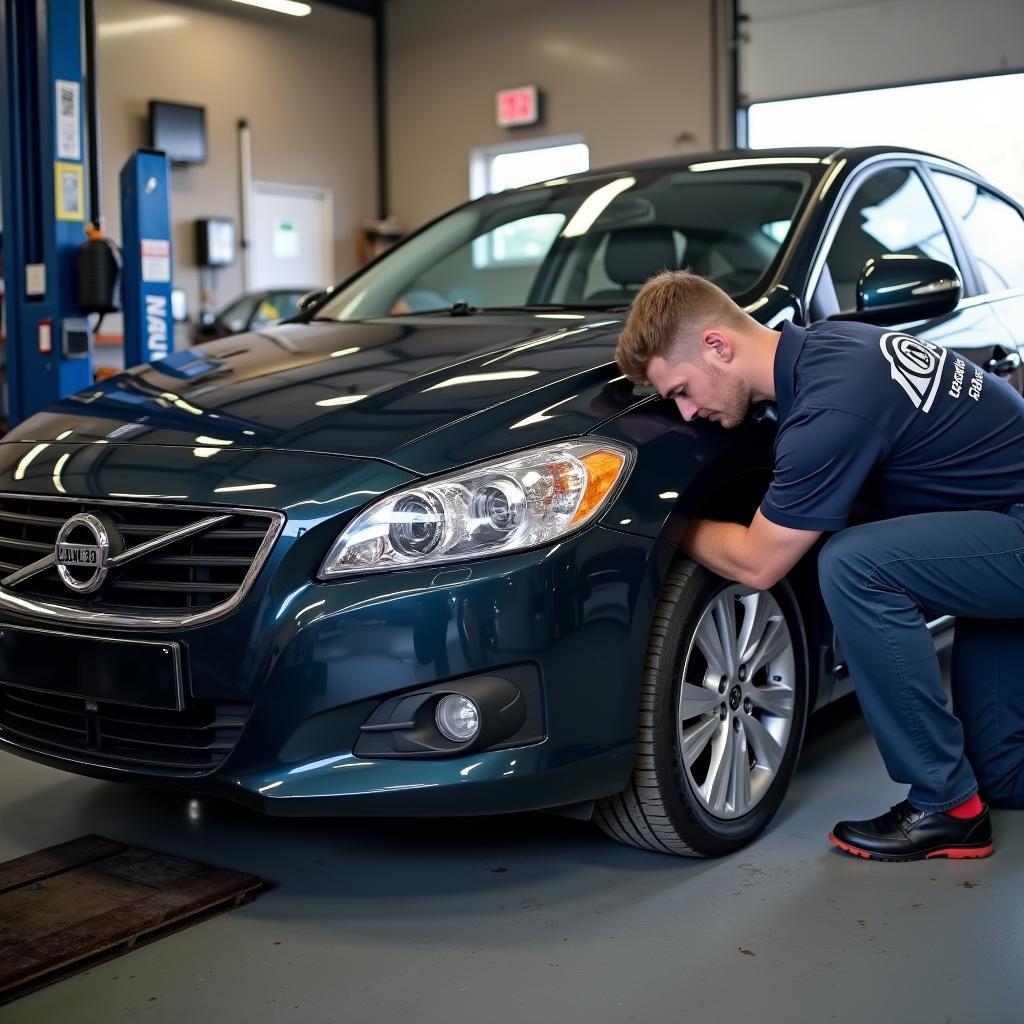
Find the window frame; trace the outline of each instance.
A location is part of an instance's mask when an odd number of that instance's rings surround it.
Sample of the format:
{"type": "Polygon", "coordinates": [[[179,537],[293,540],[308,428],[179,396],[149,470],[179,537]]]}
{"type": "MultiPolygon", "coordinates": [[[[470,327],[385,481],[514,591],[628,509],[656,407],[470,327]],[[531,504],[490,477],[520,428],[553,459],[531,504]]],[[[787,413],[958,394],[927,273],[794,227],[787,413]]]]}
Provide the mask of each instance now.
{"type": "MultiPolygon", "coordinates": [[[[895,168],[905,168],[916,172],[935,208],[941,224],[948,237],[964,283],[963,299],[977,295],[977,272],[972,253],[968,251],[945,206],[936,194],[937,188],[927,174],[928,165],[934,164],[937,169],[960,171],[959,167],[940,160],[928,161],[915,154],[897,154],[880,155],[869,159],[855,169],[843,184],[831,209],[826,223],[818,238],[801,293],[803,310],[806,318],[841,222],[860,187],[876,174],[895,168]]],[[[978,178],[979,185],[984,183],[978,178]]]]}
{"type": "MultiPolygon", "coordinates": [[[[969,262],[972,277],[971,298],[987,298],[1006,295],[1015,295],[1024,293],[1024,284],[1007,289],[996,291],[989,291],[985,288],[976,253],[965,230],[961,231],[959,218],[952,214],[945,202],[938,184],[932,179],[931,174],[933,170],[968,182],[1013,209],[1024,222],[1024,207],[1010,196],[989,182],[965,168],[957,168],[924,162],[923,165],[928,186],[933,193],[942,215],[950,221],[969,262]]],[[[965,295],[968,295],[965,281],[965,295]]]]}
{"type": "Polygon", "coordinates": [[[491,168],[494,158],[506,154],[556,148],[580,144],[587,146],[588,156],[588,170],[581,172],[574,172],[573,178],[593,173],[595,169],[590,164],[590,146],[582,132],[556,136],[538,136],[513,142],[508,142],[476,147],[470,152],[469,201],[500,193],[491,190],[491,168]]]}

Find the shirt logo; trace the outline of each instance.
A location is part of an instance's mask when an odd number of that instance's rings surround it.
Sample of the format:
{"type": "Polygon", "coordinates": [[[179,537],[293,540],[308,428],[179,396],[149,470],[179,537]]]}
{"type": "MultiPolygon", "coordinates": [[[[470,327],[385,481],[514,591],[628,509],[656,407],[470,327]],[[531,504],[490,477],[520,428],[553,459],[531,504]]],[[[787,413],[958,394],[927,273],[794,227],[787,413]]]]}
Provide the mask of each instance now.
{"type": "Polygon", "coordinates": [[[923,412],[929,412],[940,384],[941,375],[946,356],[946,350],[940,346],[899,332],[891,332],[881,336],[880,345],[882,353],[890,365],[892,379],[901,386],[916,407],[923,412]]]}

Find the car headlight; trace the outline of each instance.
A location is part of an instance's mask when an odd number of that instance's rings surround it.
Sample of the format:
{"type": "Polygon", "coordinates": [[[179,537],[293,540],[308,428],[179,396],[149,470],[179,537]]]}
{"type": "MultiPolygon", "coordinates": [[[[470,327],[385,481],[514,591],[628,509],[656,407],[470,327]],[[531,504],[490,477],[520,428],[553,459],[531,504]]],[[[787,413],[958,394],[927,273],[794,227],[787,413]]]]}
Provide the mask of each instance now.
{"type": "Polygon", "coordinates": [[[571,533],[593,519],[627,473],[632,460],[629,448],[603,441],[550,446],[407,488],[375,503],[358,516],[335,541],[319,572],[319,578],[329,580],[352,573],[378,571],[464,560],[539,546],[571,533]]]}

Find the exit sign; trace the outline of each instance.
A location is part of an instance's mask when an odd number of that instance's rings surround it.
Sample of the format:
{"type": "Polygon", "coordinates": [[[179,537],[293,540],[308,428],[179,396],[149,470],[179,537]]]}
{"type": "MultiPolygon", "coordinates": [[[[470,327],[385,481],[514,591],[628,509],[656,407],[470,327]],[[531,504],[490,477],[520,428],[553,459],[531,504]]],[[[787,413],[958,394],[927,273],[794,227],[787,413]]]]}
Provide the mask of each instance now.
{"type": "Polygon", "coordinates": [[[540,94],[537,86],[527,86],[499,91],[496,95],[496,106],[497,124],[501,127],[513,127],[537,124],[540,119],[540,94]]]}

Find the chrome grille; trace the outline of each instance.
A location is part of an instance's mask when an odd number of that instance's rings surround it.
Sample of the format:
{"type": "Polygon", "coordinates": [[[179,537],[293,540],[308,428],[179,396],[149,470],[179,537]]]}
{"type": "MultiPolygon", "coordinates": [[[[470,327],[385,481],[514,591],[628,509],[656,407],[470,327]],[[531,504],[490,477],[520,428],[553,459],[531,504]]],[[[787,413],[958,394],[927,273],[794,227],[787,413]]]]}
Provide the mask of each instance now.
{"type": "Polygon", "coordinates": [[[86,755],[106,764],[180,770],[203,775],[216,769],[236,745],[249,714],[251,704],[201,703],[182,711],[158,710],[100,702],[23,688],[4,683],[0,685],[0,736],[44,753],[86,755]]]}
{"type": "Polygon", "coordinates": [[[5,577],[53,553],[58,532],[67,519],[80,512],[102,512],[114,522],[128,549],[216,516],[225,517],[210,528],[174,541],[113,570],[98,591],[88,594],[74,593],[60,579],[54,566],[2,589],[0,604],[5,604],[4,595],[35,599],[49,606],[86,614],[91,621],[135,620],[168,625],[204,620],[227,610],[241,599],[268,553],[283,521],[281,514],[213,507],[207,508],[153,505],[138,503],[0,495],[0,571],[5,577]]]}

